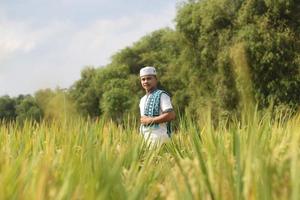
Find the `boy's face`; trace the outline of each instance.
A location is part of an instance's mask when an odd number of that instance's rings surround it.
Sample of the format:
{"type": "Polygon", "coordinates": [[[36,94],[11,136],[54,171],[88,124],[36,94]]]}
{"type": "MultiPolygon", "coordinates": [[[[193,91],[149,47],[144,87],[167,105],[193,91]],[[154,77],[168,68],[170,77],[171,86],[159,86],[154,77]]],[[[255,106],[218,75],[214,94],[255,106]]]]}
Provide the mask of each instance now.
{"type": "Polygon", "coordinates": [[[143,76],[140,78],[142,87],[148,92],[156,88],[157,84],[157,80],[156,76],[152,75],[147,75],[143,76]]]}

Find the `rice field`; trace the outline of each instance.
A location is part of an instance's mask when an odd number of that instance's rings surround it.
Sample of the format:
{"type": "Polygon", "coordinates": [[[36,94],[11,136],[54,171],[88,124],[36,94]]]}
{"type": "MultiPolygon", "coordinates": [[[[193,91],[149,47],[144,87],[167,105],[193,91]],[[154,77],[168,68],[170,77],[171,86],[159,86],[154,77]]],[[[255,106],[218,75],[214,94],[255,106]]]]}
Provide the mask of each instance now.
{"type": "Polygon", "coordinates": [[[184,118],[180,119],[179,126],[169,143],[157,148],[149,148],[138,132],[138,125],[131,121],[123,126],[118,126],[111,121],[71,120],[65,123],[57,122],[49,123],[45,122],[37,123],[26,122],[22,125],[13,123],[1,123],[0,128],[0,199],[56,199],[171,199],[281,199],[289,199],[298,200],[300,196],[300,137],[300,115],[289,118],[282,114],[272,118],[270,114],[256,112],[230,124],[213,127],[209,117],[203,122],[195,122],[184,118]]]}

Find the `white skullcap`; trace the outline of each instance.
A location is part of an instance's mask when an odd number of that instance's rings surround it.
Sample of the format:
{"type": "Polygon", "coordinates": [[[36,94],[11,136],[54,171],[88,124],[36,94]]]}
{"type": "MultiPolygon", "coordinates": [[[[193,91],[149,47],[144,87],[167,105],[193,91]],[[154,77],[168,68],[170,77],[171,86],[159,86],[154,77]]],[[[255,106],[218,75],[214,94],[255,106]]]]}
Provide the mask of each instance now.
{"type": "Polygon", "coordinates": [[[156,69],[154,67],[150,66],[147,66],[143,68],[140,70],[140,77],[147,75],[156,75],[157,73],[156,74],[156,69]]]}

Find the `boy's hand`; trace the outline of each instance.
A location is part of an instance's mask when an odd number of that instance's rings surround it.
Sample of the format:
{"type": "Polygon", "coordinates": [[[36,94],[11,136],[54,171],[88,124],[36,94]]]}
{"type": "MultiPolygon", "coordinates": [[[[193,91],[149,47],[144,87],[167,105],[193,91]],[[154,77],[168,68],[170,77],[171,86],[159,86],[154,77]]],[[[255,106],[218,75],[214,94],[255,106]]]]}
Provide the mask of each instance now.
{"type": "Polygon", "coordinates": [[[153,117],[144,116],[143,115],[140,119],[141,124],[146,125],[153,124],[154,120],[153,117]]]}

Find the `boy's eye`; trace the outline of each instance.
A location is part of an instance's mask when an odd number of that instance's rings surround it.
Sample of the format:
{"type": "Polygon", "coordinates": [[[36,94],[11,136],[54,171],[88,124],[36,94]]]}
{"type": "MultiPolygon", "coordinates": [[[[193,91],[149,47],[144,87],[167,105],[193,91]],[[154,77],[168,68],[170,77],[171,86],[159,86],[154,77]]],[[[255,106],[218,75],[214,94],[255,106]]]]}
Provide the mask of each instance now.
{"type": "Polygon", "coordinates": [[[149,81],[152,80],[152,77],[148,77],[144,78],[141,78],[142,81],[147,81],[145,80],[149,81]]]}

